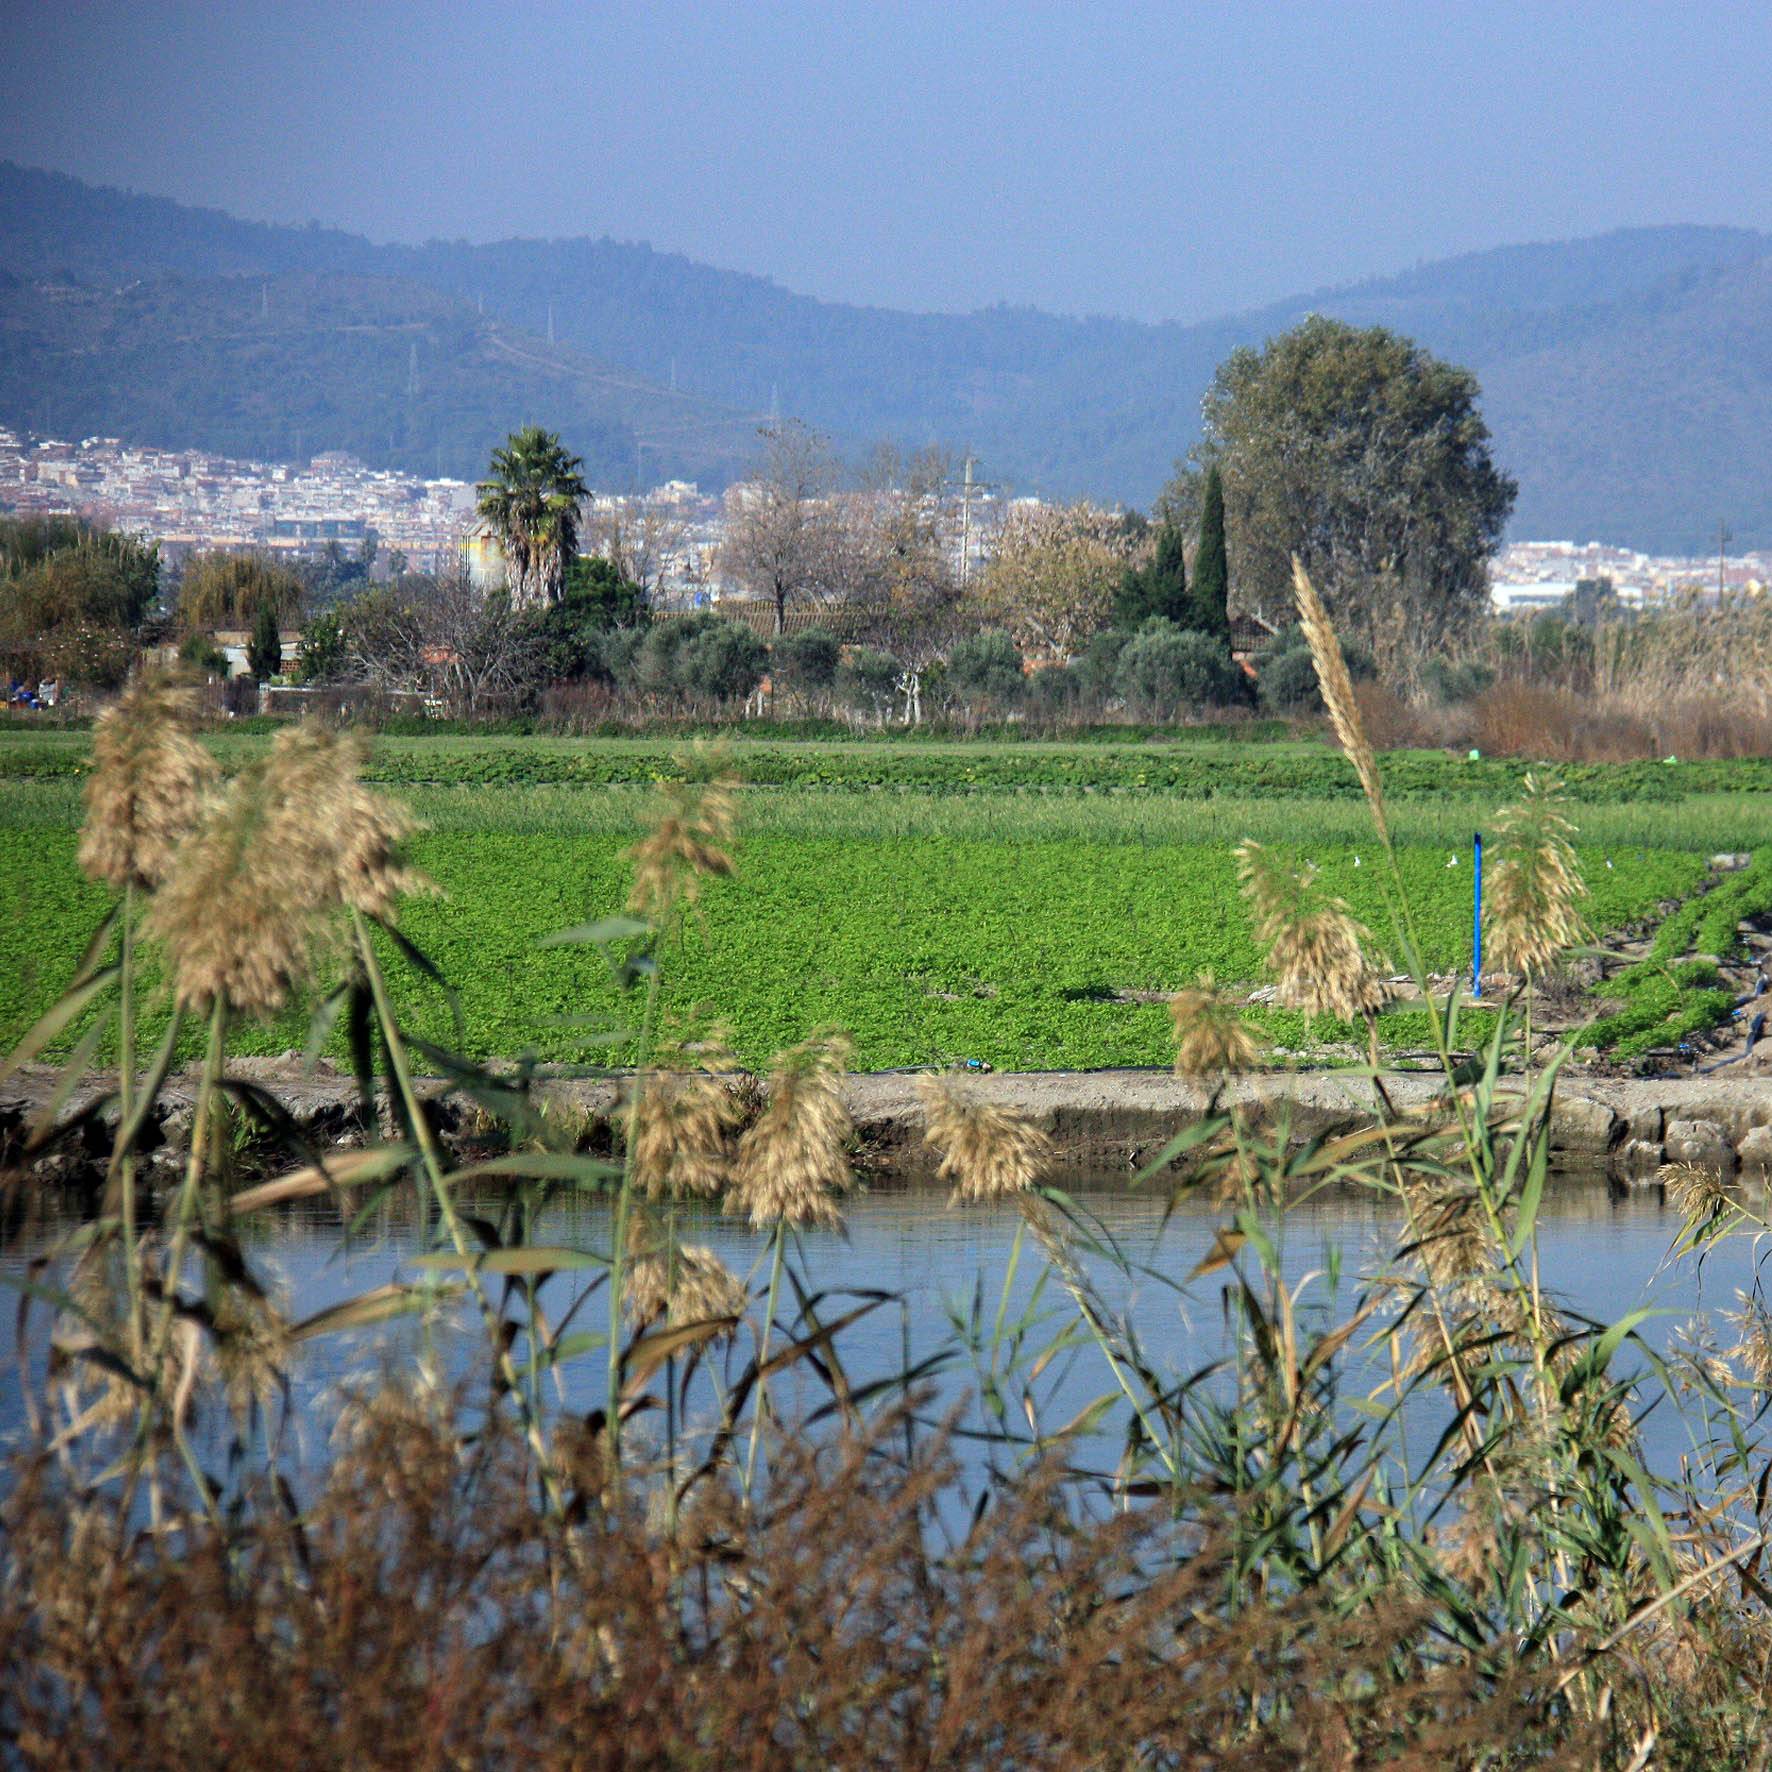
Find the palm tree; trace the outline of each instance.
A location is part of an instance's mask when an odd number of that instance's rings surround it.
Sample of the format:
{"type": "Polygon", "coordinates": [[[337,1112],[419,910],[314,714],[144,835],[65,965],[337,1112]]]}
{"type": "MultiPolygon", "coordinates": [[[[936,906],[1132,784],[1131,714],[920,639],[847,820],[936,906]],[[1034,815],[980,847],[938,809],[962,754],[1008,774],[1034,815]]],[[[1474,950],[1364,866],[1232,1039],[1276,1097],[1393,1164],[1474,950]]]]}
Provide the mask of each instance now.
{"type": "Polygon", "coordinates": [[[505,445],[492,453],[489,479],[479,484],[478,510],[499,540],[511,573],[512,605],[518,609],[554,603],[559,598],[568,565],[577,553],[578,506],[587,494],[581,459],[565,452],[558,435],[530,425],[508,436],[505,445]]]}

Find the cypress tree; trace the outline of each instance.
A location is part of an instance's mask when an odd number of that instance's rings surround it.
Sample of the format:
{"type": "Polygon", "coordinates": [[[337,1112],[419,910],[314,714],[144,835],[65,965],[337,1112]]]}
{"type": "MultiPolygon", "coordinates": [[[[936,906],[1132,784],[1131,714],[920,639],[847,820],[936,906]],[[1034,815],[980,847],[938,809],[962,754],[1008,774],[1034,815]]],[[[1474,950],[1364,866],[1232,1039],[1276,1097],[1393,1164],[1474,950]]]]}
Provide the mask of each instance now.
{"type": "Polygon", "coordinates": [[[1125,573],[1116,602],[1116,621],[1121,627],[1136,627],[1152,617],[1162,617],[1182,627],[1195,626],[1188,588],[1182,529],[1176,524],[1166,523],[1159,529],[1153,559],[1143,568],[1125,573]]]}
{"type": "Polygon", "coordinates": [[[282,653],[280,627],[275,599],[267,596],[260,601],[248,647],[248,665],[253,678],[261,683],[279,672],[282,666],[282,653]]]}
{"type": "Polygon", "coordinates": [[[1215,464],[1209,469],[1205,481],[1190,611],[1185,625],[1214,635],[1229,643],[1230,629],[1228,610],[1228,573],[1223,492],[1220,472],[1215,464]]]}

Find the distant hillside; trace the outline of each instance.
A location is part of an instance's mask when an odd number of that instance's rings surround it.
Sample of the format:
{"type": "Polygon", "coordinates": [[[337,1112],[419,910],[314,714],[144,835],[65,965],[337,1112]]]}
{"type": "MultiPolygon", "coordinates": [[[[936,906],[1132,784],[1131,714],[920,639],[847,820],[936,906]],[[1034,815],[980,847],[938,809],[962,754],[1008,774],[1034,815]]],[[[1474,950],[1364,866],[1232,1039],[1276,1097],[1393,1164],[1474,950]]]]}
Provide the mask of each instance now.
{"type": "MultiPolygon", "coordinates": [[[[815,301],[760,278],[605,239],[381,246],[331,229],[270,227],[0,163],[0,266],[23,276],[110,286],[127,277],[281,275],[390,279],[450,298],[453,313],[494,316],[534,337],[548,332],[596,361],[739,411],[780,409],[854,442],[879,436],[973,447],[991,478],[1017,488],[1147,503],[1198,434],[1200,396],[1218,361],[1238,343],[1257,343],[1313,310],[1393,326],[1478,372],[1501,460],[1522,481],[1515,533],[1603,537],[1668,551],[1704,547],[1722,515],[1742,545],[1772,545],[1772,453],[1757,415],[1772,403],[1772,367],[1759,340],[1772,337],[1771,236],[1729,228],[1665,227],[1471,254],[1202,325],[1065,318],[1002,306],[964,315],[923,315],[815,301]]],[[[298,352],[282,364],[290,395],[319,412],[338,378],[320,362],[307,389],[298,352]]],[[[0,362],[0,386],[43,391],[41,369],[0,362]]],[[[476,410],[512,423],[524,417],[491,382],[476,410]]]]}
{"type": "Polygon", "coordinates": [[[295,273],[272,276],[144,277],[115,288],[0,277],[0,420],[66,436],[109,434],[165,447],[203,447],[236,456],[285,460],[332,448],[417,472],[471,478],[483,472],[491,448],[517,423],[534,421],[562,431],[599,485],[632,485],[642,462],[648,479],[677,474],[720,482],[732,477],[755,443],[755,420],[606,369],[432,290],[398,280],[337,273],[295,273]]]}

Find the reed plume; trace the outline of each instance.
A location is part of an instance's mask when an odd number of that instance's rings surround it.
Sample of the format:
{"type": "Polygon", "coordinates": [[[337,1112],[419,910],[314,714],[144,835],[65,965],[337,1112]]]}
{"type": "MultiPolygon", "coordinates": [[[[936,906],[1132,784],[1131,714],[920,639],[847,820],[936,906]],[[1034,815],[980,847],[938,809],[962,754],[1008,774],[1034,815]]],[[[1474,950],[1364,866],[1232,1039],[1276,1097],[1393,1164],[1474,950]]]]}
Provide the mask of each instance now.
{"type": "Polygon", "coordinates": [[[827,1229],[840,1228],[842,1221],[835,1199],[854,1183],[846,1149],[853,1125],[841,1095],[840,1082],[851,1048],[847,1036],[825,1029],[779,1055],[770,1072],[768,1102],[741,1138],[733,1170],[728,1209],[746,1214],[754,1228],[812,1225],[827,1229]]]}
{"type": "Polygon", "coordinates": [[[695,907],[703,878],[729,876],[734,866],[728,847],[736,827],[735,777],[727,770],[721,749],[699,746],[674,758],[682,779],[660,783],[660,798],[647,834],[626,853],[635,870],[628,903],[630,911],[662,925],[678,910],[695,907]]]}
{"type": "Polygon", "coordinates": [[[730,1090],[716,1076],[652,1071],[635,1080],[632,1092],[634,1178],[649,1198],[717,1197],[725,1190],[729,1174],[725,1135],[742,1119],[742,1110],[730,1090]]]}
{"type": "Polygon", "coordinates": [[[1413,1254],[1432,1285],[1448,1293],[1469,1299],[1487,1294],[1494,1263],[1489,1238],[1479,1213],[1479,1202],[1468,1188],[1418,1175],[1401,1177],[1401,1192],[1407,1208],[1413,1254]]]}
{"type": "Polygon", "coordinates": [[[986,1100],[977,1090],[951,1074],[920,1077],[917,1087],[926,1111],[925,1143],[941,1155],[937,1177],[954,1185],[949,1204],[989,1202],[1023,1193],[1036,1185],[1054,1153],[1049,1135],[1025,1116],[986,1100]]]}
{"type": "Polygon", "coordinates": [[[663,1318],[670,1328],[744,1316],[751,1299],[747,1288],[710,1247],[681,1244],[673,1251],[652,1246],[630,1257],[625,1277],[624,1307],[631,1322],[641,1326],[663,1318]]]}
{"type": "Polygon", "coordinates": [[[273,747],[267,838],[310,873],[312,889],[324,903],[358,911],[368,918],[387,919],[403,895],[434,890],[429,880],[403,862],[402,845],[418,827],[404,807],[364,786],[360,777],[367,750],[360,736],[307,723],[279,734],[273,747]]]}
{"type": "Polygon", "coordinates": [[[320,902],[303,869],[271,851],[264,838],[275,787],[269,763],[257,763],[240,772],[179,851],[150,908],[144,928],[165,947],[174,997],[181,1008],[205,1010],[219,1000],[250,1016],[274,1015],[312,975],[314,948],[324,924],[320,902]]]}
{"type": "Polygon", "coordinates": [[[1573,827],[1562,814],[1559,785],[1528,773],[1520,800],[1497,815],[1498,852],[1485,892],[1488,949],[1499,967],[1529,979],[1541,973],[1564,950],[1591,935],[1577,908],[1586,890],[1569,837],[1573,827]]]}
{"type": "Polygon", "coordinates": [[[1737,1335],[1736,1343],[1726,1352],[1729,1359],[1740,1363],[1752,1385],[1763,1393],[1772,1394],[1772,1318],[1758,1300],[1739,1290],[1736,1295],[1739,1307],[1738,1311],[1722,1313],[1724,1320],[1732,1325],[1737,1335]]]}
{"type": "Polygon", "coordinates": [[[1667,1197],[1686,1224],[1696,1225],[1707,1221],[1733,1204],[1733,1196],[1728,1183],[1716,1168],[1682,1162],[1661,1165],[1657,1176],[1665,1190],[1667,1197]]]}
{"type": "Polygon", "coordinates": [[[1293,873],[1259,843],[1245,840],[1236,850],[1241,888],[1251,911],[1256,940],[1266,951],[1266,963],[1275,976],[1281,1004],[1313,1014],[1323,1013],[1348,1021],[1373,1014],[1389,1000],[1389,987],[1366,955],[1371,933],[1353,916],[1345,901],[1322,892],[1311,869],[1293,873]]]}
{"type": "Polygon", "coordinates": [[[1292,560],[1295,595],[1301,624],[1316,669],[1321,693],[1340,745],[1355,768],[1381,840],[1388,850],[1391,839],[1375,754],[1365,732],[1350,673],[1330,619],[1311,580],[1297,556],[1292,560]]]}
{"type": "Polygon", "coordinates": [[[1177,1074],[1194,1077],[1221,1076],[1251,1071],[1260,1057],[1257,1042],[1235,1006],[1222,995],[1211,972],[1202,973],[1195,985],[1176,992],[1169,1003],[1176,1048],[1174,1067],[1177,1074]]]}
{"type": "Polygon", "coordinates": [[[217,767],[190,733],[196,706],[194,691],[160,674],[136,675],[116,702],[99,717],[93,732],[93,769],[85,789],[86,816],[79,845],[79,864],[88,875],[121,891],[127,886],[152,892],[169,871],[176,848],[199,822],[217,767]]]}
{"type": "Polygon", "coordinates": [[[728,1136],[744,1119],[743,1106],[719,1072],[731,1067],[722,1042],[717,1036],[694,1053],[681,1041],[661,1041],[654,1066],[633,1078],[626,1103],[634,1180],[649,1198],[718,1197],[729,1183],[728,1136]]]}
{"type": "Polygon", "coordinates": [[[248,1016],[273,1015],[310,979],[333,913],[346,908],[385,918],[400,894],[426,884],[399,860],[398,843],[411,827],[403,811],[363,788],[357,776],[362,754],[355,742],[309,726],[279,733],[268,758],[241,771],[180,850],[151,908],[146,927],[167,949],[175,998],[181,1007],[203,1009],[221,999],[248,1016]]]}
{"type": "Polygon", "coordinates": [[[271,1299],[247,1284],[226,1284],[213,1305],[213,1358],[215,1369],[230,1406],[243,1418],[253,1407],[268,1408],[283,1391],[293,1346],[288,1320],[271,1299]]]}

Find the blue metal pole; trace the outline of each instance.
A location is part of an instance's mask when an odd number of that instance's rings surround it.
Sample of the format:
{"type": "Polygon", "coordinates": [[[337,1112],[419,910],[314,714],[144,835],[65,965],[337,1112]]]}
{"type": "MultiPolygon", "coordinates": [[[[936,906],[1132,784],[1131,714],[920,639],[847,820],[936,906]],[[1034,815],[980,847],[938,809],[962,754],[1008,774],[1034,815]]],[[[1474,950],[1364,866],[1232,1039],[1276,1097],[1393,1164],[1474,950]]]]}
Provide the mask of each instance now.
{"type": "Polygon", "coordinates": [[[1472,997],[1480,1000],[1482,993],[1482,879],[1483,843],[1481,832],[1476,832],[1473,838],[1473,948],[1472,997]]]}

